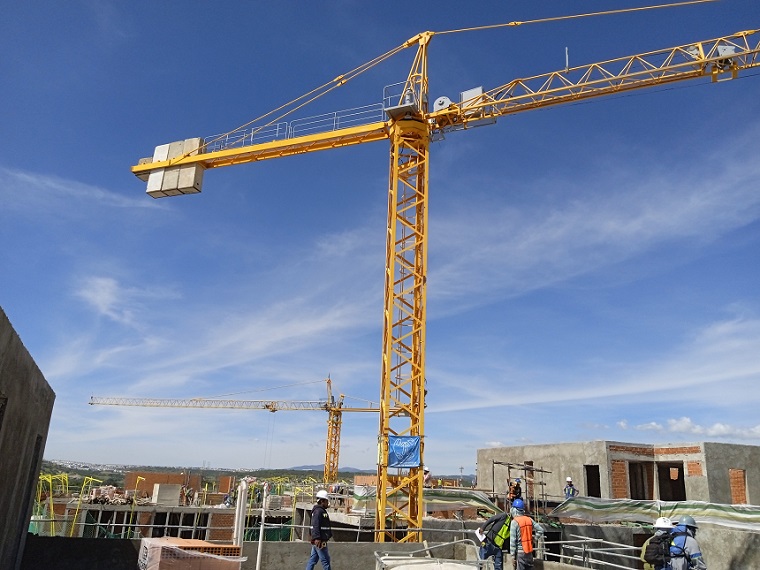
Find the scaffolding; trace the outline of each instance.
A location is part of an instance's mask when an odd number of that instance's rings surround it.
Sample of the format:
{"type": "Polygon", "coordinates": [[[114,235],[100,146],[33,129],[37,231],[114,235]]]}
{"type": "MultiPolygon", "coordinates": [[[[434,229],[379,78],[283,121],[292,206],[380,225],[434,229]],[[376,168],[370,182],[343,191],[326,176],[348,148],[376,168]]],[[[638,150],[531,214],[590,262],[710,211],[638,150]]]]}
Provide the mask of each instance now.
{"type": "Polygon", "coordinates": [[[529,463],[515,463],[492,460],[492,490],[495,500],[498,501],[498,494],[496,488],[496,465],[507,466],[507,481],[505,489],[504,504],[509,506],[509,501],[508,496],[510,483],[513,481],[513,470],[517,472],[516,479],[519,474],[526,485],[522,487],[523,498],[529,510],[534,511],[540,510],[545,513],[547,509],[548,497],[546,491],[546,483],[544,480],[544,476],[553,472],[535,466],[529,463]]]}

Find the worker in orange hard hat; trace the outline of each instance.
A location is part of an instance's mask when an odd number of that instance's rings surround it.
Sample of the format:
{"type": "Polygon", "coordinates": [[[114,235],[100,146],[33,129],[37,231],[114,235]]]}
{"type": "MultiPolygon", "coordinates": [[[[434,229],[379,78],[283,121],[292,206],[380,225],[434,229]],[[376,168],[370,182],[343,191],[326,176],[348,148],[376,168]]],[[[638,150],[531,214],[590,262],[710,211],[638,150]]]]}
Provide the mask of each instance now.
{"type": "Polygon", "coordinates": [[[507,497],[510,507],[515,499],[522,498],[521,478],[516,478],[515,480],[509,483],[509,487],[507,497]]]}

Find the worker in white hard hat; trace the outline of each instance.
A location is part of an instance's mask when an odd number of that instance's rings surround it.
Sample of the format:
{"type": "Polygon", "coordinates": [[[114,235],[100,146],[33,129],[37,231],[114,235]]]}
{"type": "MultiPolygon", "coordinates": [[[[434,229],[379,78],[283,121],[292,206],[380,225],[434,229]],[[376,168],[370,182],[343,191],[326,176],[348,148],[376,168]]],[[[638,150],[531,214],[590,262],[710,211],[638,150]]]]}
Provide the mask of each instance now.
{"type": "Polygon", "coordinates": [[[670,552],[671,532],[674,526],[671,520],[667,517],[658,517],[653,525],[654,534],[645,541],[641,549],[640,559],[644,562],[643,566],[644,570],[665,570],[670,568],[670,552]]]}
{"type": "Polygon", "coordinates": [[[427,488],[433,487],[432,486],[432,480],[430,471],[428,467],[427,466],[423,466],[423,486],[427,488]]]}
{"type": "Polygon", "coordinates": [[[329,504],[329,498],[327,490],[319,490],[316,494],[317,501],[311,512],[311,541],[312,547],[310,557],[306,565],[306,570],[313,570],[318,560],[321,563],[323,570],[331,570],[330,559],[327,543],[332,536],[330,519],[326,509],[329,504]]]}
{"type": "Polygon", "coordinates": [[[572,477],[568,476],[566,479],[566,485],[564,488],[563,492],[565,500],[567,500],[576,497],[579,493],[578,489],[574,487],[572,477]]]}

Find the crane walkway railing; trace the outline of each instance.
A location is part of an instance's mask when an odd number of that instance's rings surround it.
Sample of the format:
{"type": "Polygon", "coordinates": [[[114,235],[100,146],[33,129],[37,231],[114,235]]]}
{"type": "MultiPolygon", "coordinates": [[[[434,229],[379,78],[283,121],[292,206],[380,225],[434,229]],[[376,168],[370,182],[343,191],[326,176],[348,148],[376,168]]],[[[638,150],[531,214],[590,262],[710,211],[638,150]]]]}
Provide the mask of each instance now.
{"type": "Polygon", "coordinates": [[[368,105],[296,119],[288,122],[279,122],[259,127],[251,127],[222,134],[210,136],[203,139],[203,148],[206,153],[293,138],[313,134],[329,132],[385,120],[383,103],[376,103],[368,105]]]}
{"type": "MultiPolygon", "coordinates": [[[[314,134],[330,132],[386,120],[385,110],[399,104],[403,99],[406,82],[401,82],[384,86],[382,103],[377,103],[301,118],[264,125],[248,127],[232,131],[228,133],[209,136],[203,139],[203,152],[206,153],[287,139],[314,134]]],[[[419,106],[419,101],[413,101],[419,106]]]]}

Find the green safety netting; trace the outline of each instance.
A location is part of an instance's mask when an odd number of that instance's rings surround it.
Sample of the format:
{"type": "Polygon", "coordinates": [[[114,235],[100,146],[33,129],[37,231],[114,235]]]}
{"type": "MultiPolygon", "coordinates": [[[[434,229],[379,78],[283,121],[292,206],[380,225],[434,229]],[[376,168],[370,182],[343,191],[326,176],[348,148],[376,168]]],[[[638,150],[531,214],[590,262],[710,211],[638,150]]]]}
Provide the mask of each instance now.
{"type": "Polygon", "coordinates": [[[606,522],[636,522],[650,525],[657,517],[667,517],[676,522],[682,515],[690,515],[699,523],[704,523],[751,530],[760,530],[760,506],[746,505],[731,505],[693,501],[655,501],[620,499],[603,499],[591,497],[575,497],[562,503],[553,510],[550,516],[567,517],[578,519],[593,523],[606,522]]]}
{"type": "MultiPolygon", "coordinates": [[[[289,519],[284,523],[282,527],[272,528],[266,528],[264,534],[264,540],[274,542],[290,542],[292,519],[289,519]]],[[[252,528],[246,528],[244,535],[244,541],[254,542],[259,540],[260,531],[260,527],[256,527],[252,528]]]]}

